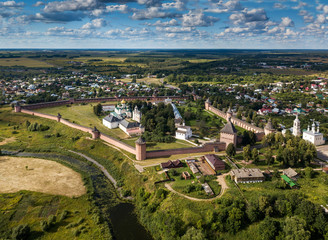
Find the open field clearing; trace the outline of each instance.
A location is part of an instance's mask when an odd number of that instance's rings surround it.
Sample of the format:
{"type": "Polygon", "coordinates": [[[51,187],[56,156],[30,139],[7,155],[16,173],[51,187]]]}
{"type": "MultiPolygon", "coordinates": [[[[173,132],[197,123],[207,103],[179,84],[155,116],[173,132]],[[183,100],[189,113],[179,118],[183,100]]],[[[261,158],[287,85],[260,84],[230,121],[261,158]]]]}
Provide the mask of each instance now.
{"type": "Polygon", "coordinates": [[[3,145],[14,142],[15,140],[15,138],[13,137],[10,138],[0,139],[0,146],[3,145]]]}
{"type": "Polygon", "coordinates": [[[63,118],[80,125],[88,127],[93,127],[95,126],[102,132],[118,139],[125,139],[129,137],[129,136],[125,134],[120,128],[114,129],[109,129],[102,124],[102,120],[95,115],[92,106],[96,104],[80,105],[72,105],[71,107],[63,106],[56,107],[50,108],[37,109],[36,111],[49,114],[56,115],[59,113],[61,114],[63,118]]]}
{"type": "Polygon", "coordinates": [[[5,157],[0,157],[0,193],[13,193],[22,190],[26,190],[71,197],[76,196],[80,196],[86,193],[86,189],[81,178],[80,174],[67,167],[53,161],[34,158],[20,158],[3,156],[5,157]]]}
{"type": "Polygon", "coordinates": [[[53,66],[45,62],[33,59],[25,58],[2,58],[4,59],[0,59],[0,66],[5,66],[9,67],[16,66],[35,67],[51,67],[53,66]]]}
{"type": "MultiPolygon", "coordinates": [[[[137,79],[136,82],[138,83],[142,83],[153,84],[151,83],[158,84],[162,84],[162,82],[160,80],[162,79],[158,78],[140,78],[142,79],[137,79]]],[[[118,79],[117,81],[122,81],[120,82],[128,83],[132,81],[132,78],[126,78],[122,79],[118,79]]]]}

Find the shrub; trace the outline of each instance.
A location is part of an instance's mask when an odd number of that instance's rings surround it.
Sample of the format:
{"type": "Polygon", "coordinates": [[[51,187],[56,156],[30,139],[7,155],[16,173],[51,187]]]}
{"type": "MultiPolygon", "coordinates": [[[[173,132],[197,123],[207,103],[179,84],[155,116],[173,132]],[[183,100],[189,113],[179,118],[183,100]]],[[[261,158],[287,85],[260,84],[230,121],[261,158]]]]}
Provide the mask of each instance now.
{"type": "Polygon", "coordinates": [[[48,218],[48,223],[49,227],[53,226],[56,222],[56,216],[54,215],[50,215],[48,218]]]}
{"type": "Polygon", "coordinates": [[[12,230],[12,238],[15,239],[20,240],[24,240],[28,238],[30,233],[30,227],[26,224],[24,225],[19,225],[12,230]]]}
{"type": "Polygon", "coordinates": [[[66,210],[64,210],[61,215],[60,217],[60,221],[61,221],[67,218],[69,212],[66,210]]]}
{"type": "Polygon", "coordinates": [[[47,221],[42,220],[40,223],[40,224],[42,231],[48,231],[49,227],[49,225],[47,221]]]}
{"type": "Polygon", "coordinates": [[[123,189],[122,192],[123,197],[131,196],[131,191],[129,190],[123,189]]]}
{"type": "Polygon", "coordinates": [[[41,124],[39,128],[41,132],[42,131],[46,131],[51,127],[44,125],[41,124]]]}

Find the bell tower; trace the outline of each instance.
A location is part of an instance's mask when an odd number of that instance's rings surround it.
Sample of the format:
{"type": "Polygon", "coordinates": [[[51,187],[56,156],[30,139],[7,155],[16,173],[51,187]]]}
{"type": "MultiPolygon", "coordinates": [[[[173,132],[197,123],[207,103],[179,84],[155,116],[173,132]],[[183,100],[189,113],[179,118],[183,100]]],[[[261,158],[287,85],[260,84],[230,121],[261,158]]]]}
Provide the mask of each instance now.
{"type": "Polygon", "coordinates": [[[296,118],[294,121],[293,128],[293,135],[296,136],[300,136],[301,134],[301,130],[300,121],[298,117],[298,115],[297,113],[296,118]]]}

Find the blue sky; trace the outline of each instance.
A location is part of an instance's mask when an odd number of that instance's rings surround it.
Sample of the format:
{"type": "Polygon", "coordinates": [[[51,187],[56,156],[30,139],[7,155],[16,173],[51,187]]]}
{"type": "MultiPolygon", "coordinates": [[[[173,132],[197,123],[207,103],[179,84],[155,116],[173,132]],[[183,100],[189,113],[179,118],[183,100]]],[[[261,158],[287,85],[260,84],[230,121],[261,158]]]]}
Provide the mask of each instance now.
{"type": "Polygon", "coordinates": [[[274,49],[328,49],[328,0],[278,0],[274,1],[266,0],[145,0],[83,0],[39,1],[35,0],[21,1],[0,1],[0,48],[195,48],[274,49]]]}

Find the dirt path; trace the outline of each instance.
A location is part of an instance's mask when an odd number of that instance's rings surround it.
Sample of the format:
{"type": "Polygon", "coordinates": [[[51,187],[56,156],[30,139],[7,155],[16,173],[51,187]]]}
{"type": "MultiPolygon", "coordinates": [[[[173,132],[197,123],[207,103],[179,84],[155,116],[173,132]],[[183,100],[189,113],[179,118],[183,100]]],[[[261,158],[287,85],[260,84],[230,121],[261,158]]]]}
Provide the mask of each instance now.
{"type": "Polygon", "coordinates": [[[106,177],[112,183],[119,193],[121,198],[128,200],[132,200],[133,198],[129,196],[128,197],[124,197],[121,191],[123,189],[117,186],[117,182],[109,173],[104,167],[95,160],[81,153],[70,150],[66,150],[68,151],[76,154],[84,158],[88,161],[91,162],[97,166],[103,173],[106,177]]]}
{"type": "Polygon", "coordinates": [[[70,150],[67,151],[74,153],[78,155],[95,164],[104,174],[107,178],[111,181],[115,188],[117,188],[117,182],[108,172],[104,167],[95,160],[81,153],[70,150]]]}
{"type": "Polygon", "coordinates": [[[165,187],[170,191],[180,196],[188,199],[194,201],[212,201],[214,200],[222,197],[227,189],[228,189],[228,186],[225,181],[225,176],[226,176],[229,174],[228,173],[218,176],[217,180],[218,182],[221,186],[221,190],[220,194],[213,198],[207,199],[200,199],[188,196],[179,192],[178,192],[172,188],[172,187],[169,183],[165,183],[165,187]]]}
{"type": "Polygon", "coordinates": [[[80,174],[69,168],[59,163],[52,161],[38,158],[12,157],[4,156],[0,158],[0,192],[5,193],[11,193],[24,190],[39,192],[50,194],[68,196],[68,197],[81,196],[87,192],[80,174]]]}
{"type": "Polygon", "coordinates": [[[12,138],[6,138],[2,141],[0,142],[0,146],[3,145],[13,142],[17,141],[16,140],[15,137],[10,137],[12,138]]]}

